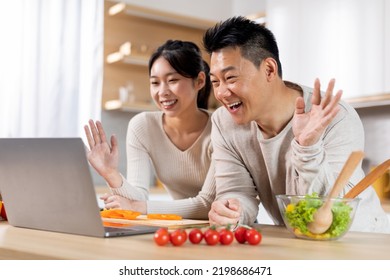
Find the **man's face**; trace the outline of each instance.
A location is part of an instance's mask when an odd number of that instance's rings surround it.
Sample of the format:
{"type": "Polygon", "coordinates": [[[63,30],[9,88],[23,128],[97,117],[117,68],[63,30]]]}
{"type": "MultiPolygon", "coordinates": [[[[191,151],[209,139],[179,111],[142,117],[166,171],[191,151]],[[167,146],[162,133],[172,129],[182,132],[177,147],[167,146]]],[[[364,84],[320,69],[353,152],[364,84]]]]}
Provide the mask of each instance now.
{"type": "Polygon", "coordinates": [[[242,56],[239,48],[232,48],[228,47],[220,50],[211,54],[210,68],[211,80],[213,86],[215,98],[229,111],[234,121],[238,124],[245,124],[257,118],[261,109],[262,99],[261,94],[264,82],[264,78],[262,74],[261,67],[256,68],[253,63],[242,56]]]}

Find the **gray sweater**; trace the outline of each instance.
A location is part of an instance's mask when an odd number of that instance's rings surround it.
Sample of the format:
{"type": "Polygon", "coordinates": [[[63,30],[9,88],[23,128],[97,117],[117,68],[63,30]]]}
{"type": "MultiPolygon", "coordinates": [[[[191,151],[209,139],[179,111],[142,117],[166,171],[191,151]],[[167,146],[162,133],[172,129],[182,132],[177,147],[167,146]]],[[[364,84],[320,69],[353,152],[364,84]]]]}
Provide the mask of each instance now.
{"type": "MultiPolygon", "coordinates": [[[[291,120],[277,136],[269,139],[264,139],[255,121],[245,125],[236,125],[225,108],[218,108],[213,115],[212,139],[214,151],[213,156],[216,162],[216,199],[238,198],[243,209],[240,223],[251,224],[255,222],[258,212],[258,208],[260,201],[276,225],[282,225],[283,221],[278,209],[275,195],[280,194],[302,195],[316,192],[321,195],[327,194],[351,152],[355,150],[364,150],[364,133],[362,124],[355,110],[342,100],[340,104],[341,110],[326,130],[319,142],[312,146],[306,147],[300,146],[294,139],[291,120]]],[[[351,230],[371,232],[383,232],[390,233],[390,223],[374,190],[371,186],[359,196],[361,200],[351,230]]],[[[340,195],[344,194],[365,176],[363,170],[359,167],[352,176],[349,183],[340,195]]],[[[302,86],[306,106],[305,111],[310,110],[312,89],[302,86]]]]}

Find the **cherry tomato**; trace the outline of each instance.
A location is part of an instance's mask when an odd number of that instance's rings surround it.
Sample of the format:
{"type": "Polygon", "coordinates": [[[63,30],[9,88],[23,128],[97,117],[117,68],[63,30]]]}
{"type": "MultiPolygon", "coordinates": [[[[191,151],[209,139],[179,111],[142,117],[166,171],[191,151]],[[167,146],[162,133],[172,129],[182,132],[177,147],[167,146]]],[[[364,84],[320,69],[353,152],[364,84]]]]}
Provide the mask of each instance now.
{"type": "Polygon", "coordinates": [[[155,232],[154,236],[154,240],[157,245],[162,246],[166,245],[170,240],[170,238],[168,230],[165,228],[160,228],[155,232]]]}
{"type": "Polygon", "coordinates": [[[0,217],[4,219],[5,220],[7,220],[7,215],[5,209],[4,204],[1,200],[0,202],[0,209],[1,209],[0,213],[0,217]]]}
{"type": "Polygon", "coordinates": [[[203,238],[203,234],[201,230],[199,229],[192,229],[189,234],[188,236],[191,243],[194,244],[199,244],[202,240],[203,238]]]}
{"type": "Polygon", "coordinates": [[[236,239],[238,243],[243,244],[246,242],[246,236],[247,228],[243,227],[238,227],[234,232],[235,239],[236,239]]]}
{"type": "Polygon", "coordinates": [[[219,242],[220,238],[219,232],[217,231],[213,228],[210,228],[206,230],[204,234],[204,238],[208,246],[209,245],[215,245],[219,242]]]}
{"type": "Polygon", "coordinates": [[[170,239],[171,243],[175,246],[180,246],[186,242],[187,238],[187,234],[185,230],[182,229],[178,229],[176,230],[170,234],[170,239]]]}
{"type": "Polygon", "coordinates": [[[251,245],[256,245],[260,243],[262,239],[262,237],[261,233],[257,230],[253,228],[246,231],[246,238],[247,242],[251,245]]]}
{"type": "Polygon", "coordinates": [[[228,245],[232,243],[234,239],[234,235],[232,231],[228,229],[223,229],[219,232],[220,238],[220,243],[223,245],[228,245]]]}

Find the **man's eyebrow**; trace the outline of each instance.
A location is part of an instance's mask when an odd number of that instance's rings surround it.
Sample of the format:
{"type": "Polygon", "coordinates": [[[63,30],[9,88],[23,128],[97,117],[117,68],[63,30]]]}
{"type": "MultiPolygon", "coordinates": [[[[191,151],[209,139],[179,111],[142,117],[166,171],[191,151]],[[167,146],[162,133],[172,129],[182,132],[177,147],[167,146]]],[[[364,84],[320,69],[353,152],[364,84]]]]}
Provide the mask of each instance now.
{"type": "MultiPolygon", "coordinates": [[[[223,74],[231,70],[235,70],[237,68],[234,66],[229,66],[225,68],[220,71],[222,74],[223,74]]],[[[216,75],[211,72],[210,73],[210,76],[214,76],[216,75]]]]}

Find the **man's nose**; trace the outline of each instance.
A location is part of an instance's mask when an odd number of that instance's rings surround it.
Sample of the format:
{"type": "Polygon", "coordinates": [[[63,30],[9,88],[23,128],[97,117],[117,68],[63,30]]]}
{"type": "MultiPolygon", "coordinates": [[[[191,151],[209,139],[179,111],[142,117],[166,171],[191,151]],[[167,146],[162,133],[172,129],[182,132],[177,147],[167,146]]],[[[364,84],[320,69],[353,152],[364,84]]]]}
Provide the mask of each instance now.
{"type": "Polygon", "coordinates": [[[231,95],[231,93],[226,84],[224,83],[220,83],[218,87],[215,91],[216,98],[218,99],[222,99],[223,98],[231,95]]]}

